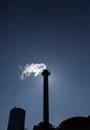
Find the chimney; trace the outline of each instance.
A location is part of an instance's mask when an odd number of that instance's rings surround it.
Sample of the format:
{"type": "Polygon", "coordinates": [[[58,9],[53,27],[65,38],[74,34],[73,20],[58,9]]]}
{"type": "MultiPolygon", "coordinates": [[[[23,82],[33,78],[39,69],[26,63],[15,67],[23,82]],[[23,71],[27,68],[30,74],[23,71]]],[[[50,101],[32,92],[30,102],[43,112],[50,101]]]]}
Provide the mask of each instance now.
{"type": "Polygon", "coordinates": [[[42,73],[43,77],[43,84],[44,84],[43,88],[44,86],[43,91],[43,121],[44,125],[48,127],[49,125],[49,95],[48,82],[48,77],[50,74],[50,72],[49,71],[45,69],[45,71],[44,69],[42,73]]]}

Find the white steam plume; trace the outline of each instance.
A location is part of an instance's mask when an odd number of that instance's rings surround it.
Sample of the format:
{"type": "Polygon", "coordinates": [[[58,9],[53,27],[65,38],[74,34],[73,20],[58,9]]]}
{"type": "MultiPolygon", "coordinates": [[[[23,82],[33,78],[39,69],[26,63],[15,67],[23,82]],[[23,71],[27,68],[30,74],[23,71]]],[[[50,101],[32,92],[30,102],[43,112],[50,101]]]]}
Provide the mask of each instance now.
{"type": "Polygon", "coordinates": [[[31,72],[32,74],[33,72],[35,77],[43,72],[44,69],[46,69],[46,65],[42,63],[40,64],[35,64],[31,63],[33,64],[27,64],[23,67],[21,66],[20,68],[22,69],[22,73],[20,77],[21,80],[25,79],[25,78],[30,76],[31,72]]]}

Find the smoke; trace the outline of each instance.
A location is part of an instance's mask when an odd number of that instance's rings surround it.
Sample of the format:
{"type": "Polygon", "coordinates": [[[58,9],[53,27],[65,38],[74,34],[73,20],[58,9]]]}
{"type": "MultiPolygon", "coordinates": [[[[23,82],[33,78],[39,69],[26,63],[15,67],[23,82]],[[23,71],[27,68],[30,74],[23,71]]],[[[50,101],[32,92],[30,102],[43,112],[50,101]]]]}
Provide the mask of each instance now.
{"type": "Polygon", "coordinates": [[[30,76],[31,72],[32,74],[33,72],[35,77],[43,72],[44,69],[46,69],[46,65],[42,63],[40,64],[35,64],[31,63],[33,64],[26,64],[24,67],[20,66],[20,67],[22,71],[20,78],[22,80],[30,76]]]}

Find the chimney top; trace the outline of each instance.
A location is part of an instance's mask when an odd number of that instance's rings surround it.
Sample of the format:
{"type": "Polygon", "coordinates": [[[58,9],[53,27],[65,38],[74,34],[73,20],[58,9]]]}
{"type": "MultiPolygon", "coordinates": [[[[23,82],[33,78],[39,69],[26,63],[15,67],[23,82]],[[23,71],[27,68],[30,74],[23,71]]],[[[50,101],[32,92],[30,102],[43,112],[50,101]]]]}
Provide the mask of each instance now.
{"type": "Polygon", "coordinates": [[[41,74],[44,76],[49,76],[51,73],[46,69],[45,68],[41,74]]]}

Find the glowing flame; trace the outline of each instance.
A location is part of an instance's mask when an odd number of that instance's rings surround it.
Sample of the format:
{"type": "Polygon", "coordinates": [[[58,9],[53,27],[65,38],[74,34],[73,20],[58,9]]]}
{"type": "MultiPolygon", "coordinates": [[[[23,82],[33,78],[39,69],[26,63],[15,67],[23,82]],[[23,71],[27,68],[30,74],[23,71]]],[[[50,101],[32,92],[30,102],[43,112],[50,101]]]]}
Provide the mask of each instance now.
{"type": "Polygon", "coordinates": [[[21,81],[22,80],[27,77],[29,77],[31,73],[35,73],[34,74],[35,77],[43,72],[44,69],[46,69],[46,65],[42,63],[40,64],[35,64],[31,63],[33,64],[26,64],[23,69],[22,65],[20,68],[22,69],[22,73],[20,77],[21,81]]]}

